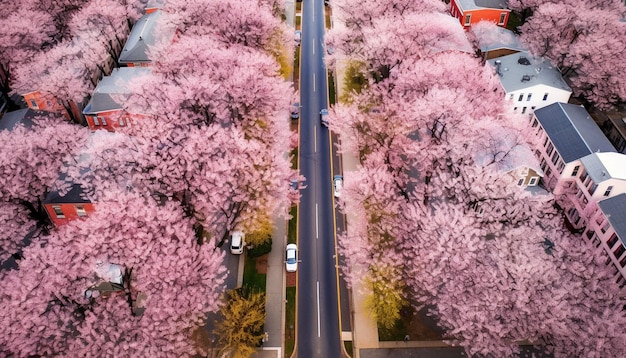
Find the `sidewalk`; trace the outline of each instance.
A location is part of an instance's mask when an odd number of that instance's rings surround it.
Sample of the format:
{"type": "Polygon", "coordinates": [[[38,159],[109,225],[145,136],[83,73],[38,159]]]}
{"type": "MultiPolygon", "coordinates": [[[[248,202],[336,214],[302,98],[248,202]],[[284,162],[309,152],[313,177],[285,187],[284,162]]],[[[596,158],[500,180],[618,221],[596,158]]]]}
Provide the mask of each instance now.
{"type": "MultiPolygon", "coordinates": [[[[364,286],[363,288],[360,283],[355,283],[351,291],[351,301],[352,307],[341,307],[342,310],[350,309],[352,317],[352,336],[343,334],[341,339],[345,341],[351,338],[353,346],[353,358],[360,358],[360,349],[375,348],[379,348],[379,340],[377,324],[375,320],[365,306],[364,286]]],[[[357,171],[358,161],[354,155],[343,153],[342,157],[344,180],[349,180],[350,176],[349,172],[357,171]]],[[[341,98],[342,85],[344,82],[344,75],[343,64],[339,62],[336,65],[335,78],[337,98],[341,98]]],[[[348,232],[355,221],[350,213],[346,213],[346,229],[348,232]]],[[[339,24],[333,21],[334,26],[339,24]]]]}
{"type": "Polygon", "coordinates": [[[284,249],[287,241],[286,232],[286,221],[282,218],[276,218],[274,221],[274,227],[272,245],[272,249],[268,256],[267,264],[266,283],[266,317],[264,330],[267,334],[262,348],[251,356],[255,358],[283,358],[284,337],[283,330],[285,319],[284,305],[285,297],[285,286],[284,282],[285,276],[283,258],[284,249]]]}

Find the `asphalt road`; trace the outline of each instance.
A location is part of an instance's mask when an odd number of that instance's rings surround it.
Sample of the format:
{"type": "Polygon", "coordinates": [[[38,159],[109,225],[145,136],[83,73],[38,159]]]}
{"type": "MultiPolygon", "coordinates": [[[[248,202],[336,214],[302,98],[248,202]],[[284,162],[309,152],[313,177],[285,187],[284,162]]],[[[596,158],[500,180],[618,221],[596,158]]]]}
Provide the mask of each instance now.
{"type": "Polygon", "coordinates": [[[320,125],[319,110],[328,107],[327,83],[326,70],[323,62],[324,6],[322,0],[302,1],[302,35],[300,69],[300,102],[302,107],[300,114],[300,173],[306,177],[306,188],[302,190],[299,211],[298,243],[301,261],[298,266],[297,328],[296,355],[301,358],[317,357],[328,358],[341,357],[341,353],[337,293],[337,273],[336,268],[334,218],[329,136],[328,129],[320,125]]]}

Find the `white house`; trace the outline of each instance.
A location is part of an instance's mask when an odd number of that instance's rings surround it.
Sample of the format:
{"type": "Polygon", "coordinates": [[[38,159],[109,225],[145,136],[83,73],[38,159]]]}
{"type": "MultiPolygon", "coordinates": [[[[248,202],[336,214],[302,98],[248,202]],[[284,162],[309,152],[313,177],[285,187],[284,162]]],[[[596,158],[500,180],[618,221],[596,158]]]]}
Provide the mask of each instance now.
{"type": "Polygon", "coordinates": [[[611,266],[616,277],[616,283],[623,287],[626,285],[626,194],[620,194],[598,202],[598,209],[589,220],[589,224],[583,235],[594,244],[606,259],[605,263],[611,266]]]}
{"type": "Polygon", "coordinates": [[[535,110],[559,102],[567,103],[572,93],[571,88],[566,84],[557,68],[552,65],[549,60],[533,56],[527,52],[524,51],[486,61],[494,68],[504,93],[504,98],[508,106],[514,111],[520,113],[530,113],[535,110]]]}
{"type": "Polygon", "coordinates": [[[570,222],[575,228],[584,228],[588,222],[589,204],[622,193],[626,193],[626,155],[618,153],[583,107],[571,104],[555,103],[534,112],[531,122],[542,144],[536,151],[541,167],[545,174],[543,183],[546,188],[563,197],[568,206],[564,209],[570,222]]]}
{"type": "Polygon", "coordinates": [[[120,54],[118,61],[120,66],[137,67],[143,67],[150,66],[152,60],[149,56],[149,48],[162,41],[170,41],[174,36],[174,28],[165,24],[161,18],[168,15],[163,15],[163,11],[156,10],[142,16],[133,27],[127,40],[120,54]]]}

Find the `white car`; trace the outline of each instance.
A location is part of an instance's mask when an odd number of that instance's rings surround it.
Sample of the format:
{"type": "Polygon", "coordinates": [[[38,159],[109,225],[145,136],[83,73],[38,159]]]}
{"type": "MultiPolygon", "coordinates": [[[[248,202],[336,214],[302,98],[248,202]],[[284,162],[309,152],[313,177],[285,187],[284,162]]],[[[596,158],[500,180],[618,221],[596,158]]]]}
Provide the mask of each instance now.
{"type": "Polygon", "coordinates": [[[320,112],[320,122],[322,126],[328,127],[329,124],[328,119],[328,110],[324,108],[320,112]]]}
{"type": "Polygon", "coordinates": [[[296,46],[299,46],[301,42],[302,36],[302,32],[298,30],[299,31],[295,31],[294,39],[295,39],[296,46]]]}
{"type": "Polygon", "coordinates": [[[298,260],[298,252],[297,245],[292,243],[293,244],[288,244],[286,247],[286,262],[285,260],[286,267],[286,271],[289,272],[296,272],[297,268],[298,260]]]}
{"type": "Polygon", "coordinates": [[[334,192],[334,196],[337,197],[337,198],[341,196],[341,193],[343,185],[343,177],[340,175],[335,175],[333,179],[334,192]]]}
{"type": "Polygon", "coordinates": [[[235,231],[231,233],[230,248],[231,253],[234,254],[238,255],[243,253],[244,248],[245,244],[245,235],[243,232],[239,231],[235,231]]]}

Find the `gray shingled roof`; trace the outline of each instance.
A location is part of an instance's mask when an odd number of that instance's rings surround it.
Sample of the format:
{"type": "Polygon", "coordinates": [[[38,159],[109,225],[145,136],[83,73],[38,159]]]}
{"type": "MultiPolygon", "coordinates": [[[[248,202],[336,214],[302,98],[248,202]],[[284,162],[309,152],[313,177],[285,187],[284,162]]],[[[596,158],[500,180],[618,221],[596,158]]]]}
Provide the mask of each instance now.
{"type": "Polygon", "coordinates": [[[21,124],[27,127],[33,126],[32,117],[36,113],[28,108],[24,108],[26,109],[22,109],[5,113],[3,117],[0,120],[0,131],[5,130],[11,131],[16,125],[21,124]]]}
{"type": "Polygon", "coordinates": [[[596,152],[616,152],[616,150],[582,106],[563,103],[555,103],[539,109],[535,110],[534,114],[551,140],[554,146],[566,163],[576,160],[596,152]]]}
{"type": "Polygon", "coordinates": [[[158,19],[162,16],[162,11],[157,10],[140,18],[133,27],[118,60],[119,64],[125,64],[135,62],[148,62],[152,61],[148,57],[148,49],[156,43],[157,27],[158,19]]]}
{"type": "Polygon", "coordinates": [[[600,208],[608,220],[623,244],[626,245],[626,194],[622,194],[624,193],[599,201],[598,204],[600,208]]]}
{"type": "Polygon", "coordinates": [[[484,8],[504,9],[507,10],[507,0],[457,0],[457,2],[463,10],[474,10],[484,8]]]}
{"type": "Polygon", "coordinates": [[[584,166],[585,170],[596,184],[612,178],[617,179],[626,180],[626,155],[620,153],[606,152],[604,153],[594,153],[585,157],[581,158],[581,161],[584,166]]]}
{"type": "Polygon", "coordinates": [[[45,204],[68,203],[90,203],[91,201],[82,197],[84,192],[80,184],[73,184],[69,192],[68,192],[63,196],[60,195],[58,191],[53,191],[48,194],[45,199],[43,203],[45,204]]]}
{"type": "Polygon", "coordinates": [[[522,51],[526,50],[521,43],[518,36],[508,29],[494,25],[487,28],[483,27],[478,30],[473,26],[471,31],[475,34],[478,41],[478,45],[481,51],[484,52],[500,49],[509,49],[518,51],[522,51]]]}
{"type": "Polygon", "coordinates": [[[137,78],[146,75],[150,72],[150,68],[132,67],[122,67],[120,68],[115,68],[109,76],[105,76],[98,84],[95,89],[89,102],[83,111],[84,114],[96,114],[101,112],[113,110],[122,108],[121,104],[116,101],[113,97],[115,95],[129,95],[132,93],[127,85],[137,78]]]}
{"type": "Polygon", "coordinates": [[[566,84],[557,68],[553,67],[548,59],[533,56],[527,52],[521,52],[489,60],[488,63],[495,68],[502,86],[507,93],[535,86],[541,84],[571,92],[571,88],[566,84]]]}

